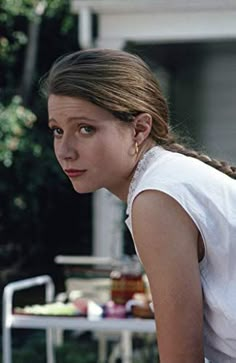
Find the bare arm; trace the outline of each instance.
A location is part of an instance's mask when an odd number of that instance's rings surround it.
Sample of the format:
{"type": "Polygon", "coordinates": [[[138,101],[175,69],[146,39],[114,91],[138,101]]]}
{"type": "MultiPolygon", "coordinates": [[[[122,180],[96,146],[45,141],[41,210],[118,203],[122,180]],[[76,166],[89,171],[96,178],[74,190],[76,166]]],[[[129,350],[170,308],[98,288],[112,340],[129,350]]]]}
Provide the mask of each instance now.
{"type": "Polygon", "coordinates": [[[197,247],[198,231],[194,223],[185,211],[174,199],[163,193],[155,191],[145,191],[138,195],[133,204],[133,213],[132,220],[135,242],[149,280],[154,305],[157,330],[157,339],[161,363],[204,363],[203,350],[203,317],[202,294],[199,271],[197,247]]]}

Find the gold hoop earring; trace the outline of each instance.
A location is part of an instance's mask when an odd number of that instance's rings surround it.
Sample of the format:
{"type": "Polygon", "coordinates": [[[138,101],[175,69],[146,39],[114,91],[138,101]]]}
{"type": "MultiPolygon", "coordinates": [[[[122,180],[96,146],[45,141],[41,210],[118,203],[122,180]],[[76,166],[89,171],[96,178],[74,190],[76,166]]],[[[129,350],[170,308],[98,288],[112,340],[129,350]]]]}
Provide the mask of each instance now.
{"type": "Polygon", "coordinates": [[[135,143],[135,154],[137,155],[139,151],[139,146],[137,140],[135,143]]]}

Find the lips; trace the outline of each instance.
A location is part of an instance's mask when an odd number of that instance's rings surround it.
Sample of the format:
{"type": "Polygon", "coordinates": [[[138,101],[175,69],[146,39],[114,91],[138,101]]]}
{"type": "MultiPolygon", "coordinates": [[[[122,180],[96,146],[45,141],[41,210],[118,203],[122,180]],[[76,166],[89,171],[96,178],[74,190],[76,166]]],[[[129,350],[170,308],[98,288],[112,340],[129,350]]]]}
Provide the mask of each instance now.
{"type": "Polygon", "coordinates": [[[82,175],[86,172],[86,170],[72,169],[65,169],[64,171],[69,178],[73,178],[78,177],[82,175]]]}

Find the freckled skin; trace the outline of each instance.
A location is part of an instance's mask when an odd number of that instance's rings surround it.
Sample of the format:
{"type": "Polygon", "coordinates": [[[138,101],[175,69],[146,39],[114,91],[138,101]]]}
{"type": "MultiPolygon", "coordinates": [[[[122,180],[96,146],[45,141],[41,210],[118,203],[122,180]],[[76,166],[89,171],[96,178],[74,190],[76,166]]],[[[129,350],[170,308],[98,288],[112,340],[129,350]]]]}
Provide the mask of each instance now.
{"type": "Polygon", "coordinates": [[[49,127],[53,130],[54,140],[54,148],[56,157],[63,170],[68,169],[74,169],[87,170],[84,174],[76,178],[71,178],[72,185],[77,192],[82,193],[92,192],[100,188],[106,188],[122,199],[126,198],[128,191],[128,187],[137,159],[133,152],[134,144],[133,135],[134,133],[132,128],[116,118],[109,112],[87,101],[81,99],[64,96],[50,95],[48,103],[49,123],[49,127]]]}
{"type": "MultiPolygon", "coordinates": [[[[157,337],[161,363],[203,363],[204,359],[202,338],[203,334],[203,303],[198,262],[198,246],[199,232],[192,220],[181,206],[172,198],[164,193],[153,190],[145,190],[135,198],[132,209],[132,224],[135,243],[149,280],[151,289],[157,327],[157,337]]],[[[122,200],[126,201],[130,182],[136,166],[144,151],[153,146],[153,141],[148,139],[152,123],[150,115],[144,114],[137,118],[133,124],[128,125],[118,120],[109,112],[91,103],[81,99],[63,96],[50,95],[48,104],[49,118],[49,127],[53,130],[55,154],[62,169],[76,169],[86,171],[77,177],[70,177],[74,189],[80,193],[92,192],[102,188],[106,188],[122,200]],[[135,152],[135,142],[139,142],[139,153],[135,152]]]]}

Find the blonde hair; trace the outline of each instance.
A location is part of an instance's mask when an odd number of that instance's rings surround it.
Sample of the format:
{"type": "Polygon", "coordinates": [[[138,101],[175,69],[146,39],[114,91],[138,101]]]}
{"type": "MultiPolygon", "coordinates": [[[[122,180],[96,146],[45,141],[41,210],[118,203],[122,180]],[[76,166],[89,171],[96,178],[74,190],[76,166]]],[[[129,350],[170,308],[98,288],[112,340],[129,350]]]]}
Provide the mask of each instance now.
{"type": "Polygon", "coordinates": [[[167,103],[162,93],[158,82],[152,71],[144,61],[136,55],[123,51],[108,49],[90,49],[72,53],[59,58],[52,66],[42,83],[42,91],[47,97],[51,94],[82,98],[105,109],[124,122],[132,122],[139,113],[149,113],[153,121],[150,137],[154,140],[157,145],[161,145],[168,150],[173,151],[196,158],[228,175],[236,180],[236,168],[223,161],[215,160],[204,154],[188,148],[178,142],[176,137],[169,127],[169,115],[167,103]]]}

